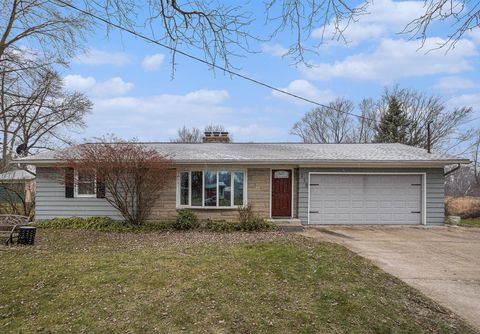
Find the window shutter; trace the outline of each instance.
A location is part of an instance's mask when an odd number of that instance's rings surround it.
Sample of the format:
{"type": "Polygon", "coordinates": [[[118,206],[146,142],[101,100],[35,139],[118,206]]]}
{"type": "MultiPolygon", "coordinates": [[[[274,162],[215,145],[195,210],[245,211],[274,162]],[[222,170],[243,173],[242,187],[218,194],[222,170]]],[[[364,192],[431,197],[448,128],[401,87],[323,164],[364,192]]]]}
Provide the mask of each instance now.
{"type": "Polygon", "coordinates": [[[99,198],[105,198],[105,185],[104,180],[97,178],[96,183],[96,197],[99,198]]]}
{"type": "Polygon", "coordinates": [[[72,168],[66,168],[65,171],[65,197],[68,198],[74,198],[74,169],[72,168]]]}

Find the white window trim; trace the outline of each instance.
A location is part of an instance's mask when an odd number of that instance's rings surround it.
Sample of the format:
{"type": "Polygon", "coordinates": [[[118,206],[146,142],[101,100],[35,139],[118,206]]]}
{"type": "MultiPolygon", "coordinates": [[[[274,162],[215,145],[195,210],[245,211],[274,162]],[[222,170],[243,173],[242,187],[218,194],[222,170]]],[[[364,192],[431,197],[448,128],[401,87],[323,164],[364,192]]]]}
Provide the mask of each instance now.
{"type": "Polygon", "coordinates": [[[183,169],[177,171],[176,193],[176,208],[179,209],[187,208],[192,209],[210,209],[215,210],[230,209],[236,209],[240,206],[240,207],[244,207],[248,202],[247,194],[247,190],[248,186],[247,181],[248,178],[246,169],[213,168],[209,169],[192,168],[190,169],[183,169]],[[219,172],[224,171],[231,172],[231,189],[232,193],[231,198],[231,206],[219,206],[218,186],[218,182],[219,172]],[[217,206],[205,206],[205,171],[216,172],[217,182],[217,206]],[[192,206],[191,203],[192,184],[191,183],[191,173],[197,171],[202,171],[202,206],[192,206]],[[233,175],[237,172],[241,172],[244,176],[243,185],[243,205],[238,205],[234,205],[234,179],[233,175]],[[189,181],[188,186],[188,205],[181,205],[181,173],[185,173],[183,172],[188,172],[188,177],[189,181]]]}
{"type": "Polygon", "coordinates": [[[97,197],[96,188],[97,190],[96,178],[96,176],[93,181],[94,185],[94,193],[92,194],[79,194],[78,191],[78,170],[74,170],[74,197],[77,198],[95,198],[97,197]]]}

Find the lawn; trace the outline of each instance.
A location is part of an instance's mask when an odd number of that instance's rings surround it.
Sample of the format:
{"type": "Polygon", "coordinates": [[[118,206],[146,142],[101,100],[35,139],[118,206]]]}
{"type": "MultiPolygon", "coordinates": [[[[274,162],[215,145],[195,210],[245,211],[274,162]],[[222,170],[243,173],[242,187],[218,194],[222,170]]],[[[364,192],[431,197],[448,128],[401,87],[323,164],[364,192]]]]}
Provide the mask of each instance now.
{"type": "Polygon", "coordinates": [[[463,226],[480,227],[480,218],[471,218],[469,219],[461,219],[461,221],[459,225],[463,226]]]}
{"type": "Polygon", "coordinates": [[[248,333],[388,333],[472,333],[470,329],[457,317],[391,276],[383,272],[366,260],[337,245],[319,242],[277,232],[253,233],[111,233],[75,230],[53,230],[39,229],[35,247],[0,247],[0,332],[72,332],[76,333],[105,332],[197,332],[220,333],[225,332],[248,333]]]}

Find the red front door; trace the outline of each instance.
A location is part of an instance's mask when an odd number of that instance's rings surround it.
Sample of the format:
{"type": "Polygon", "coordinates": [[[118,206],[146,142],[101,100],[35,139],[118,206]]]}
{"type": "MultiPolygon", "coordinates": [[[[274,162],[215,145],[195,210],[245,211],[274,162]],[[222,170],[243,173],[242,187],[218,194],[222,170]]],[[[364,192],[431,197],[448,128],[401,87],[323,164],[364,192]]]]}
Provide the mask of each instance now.
{"type": "Polygon", "coordinates": [[[271,209],[271,213],[272,217],[291,217],[292,199],[292,175],[291,170],[272,170],[272,176],[271,209]]]}

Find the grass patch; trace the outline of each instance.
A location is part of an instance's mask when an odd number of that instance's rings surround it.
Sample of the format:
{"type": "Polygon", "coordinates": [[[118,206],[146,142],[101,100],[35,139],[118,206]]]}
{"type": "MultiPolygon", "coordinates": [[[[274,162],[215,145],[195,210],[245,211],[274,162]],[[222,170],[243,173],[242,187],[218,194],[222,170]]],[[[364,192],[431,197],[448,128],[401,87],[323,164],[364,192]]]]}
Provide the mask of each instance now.
{"type": "Polygon", "coordinates": [[[397,279],[385,273],[369,262],[338,245],[319,242],[281,233],[206,233],[196,232],[152,233],[102,233],[94,231],[41,229],[37,233],[37,244],[32,247],[0,248],[0,332],[143,332],[173,333],[177,332],[306,333],[473,333],[461,320],[397,279]]]}
{"type": "Polygon", "coordinates": [[[470,219],[461,219],[460,223],[458,224],[461,226],[476,227],[480,227],[480,218],[474,218],[470,219]]]}

